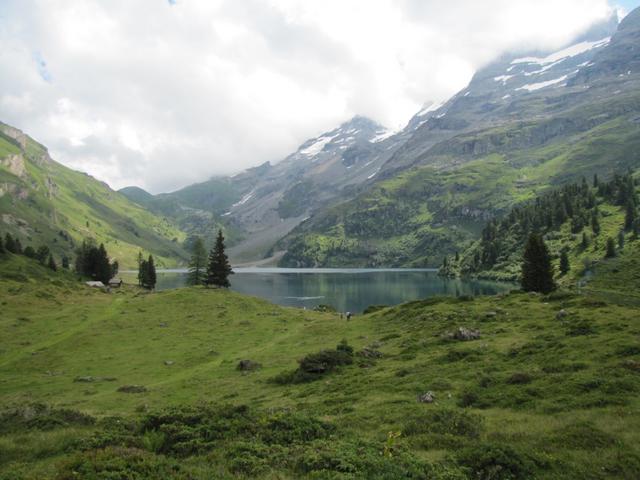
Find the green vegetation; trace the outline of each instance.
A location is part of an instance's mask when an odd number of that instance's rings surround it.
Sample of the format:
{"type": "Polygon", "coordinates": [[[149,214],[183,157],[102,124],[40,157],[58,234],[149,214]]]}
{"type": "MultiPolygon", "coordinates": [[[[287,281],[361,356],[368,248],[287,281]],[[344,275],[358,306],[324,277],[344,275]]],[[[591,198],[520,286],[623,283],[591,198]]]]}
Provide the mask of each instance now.
{"type": "Polygon", "coordinates": [[[227,288],[230,286],[229,275],[234,273],[232,269],[225,251],[224,237],[221,229],[220,231],[219,229],[214,246],[211,250],[208,261],[205,281],[206,285],[211,286],[227,288]]]}
{"type": "Polygon", "coordinates": [[[524,291],[531,292],[538,292],[547,294],[555,290],[556,286],[554,282],[554,272],[548,249],[542,237],[537,234],[530,234],[523,253],[522,274],[521,284],[524,291]]]}
{"type": "Polygon", "coordinates": [[[98,245],[102,243],[115,259],[125,268],[134,267],[136,252],[141,248],[155,256],[163,266],[177,265],[187,259],[182,244],[186,236],[165,217],[154,215],[88,175],[68,169],[50,158],[46,148],[25,135],[12,133],[24,142],[24,146],[6,133],[13,130],[0,122],[0,197],[0,230],[10,233],[24,245],[47,245],[55,257],[72,256],[83,240],[91,237],[98,245]]]}
{"type": "Polygon", "coordinates": [[[483,230],[481,239],[472,244],[457,260],[449,257],[446,266],[441,269],[443,275],[469,275],[500,280],[518,280],[521,276],[521,266],[524,244],[530,233],[540,234],[549,248],[552,260],[557,263],[558,281],[567,285],[577,281],[583,282],[597,266],[617,255],[624,255],[625,248],[636,242],[638,236],[634,233],[638,220],[631,226],[626,225],[625,218],[630,207],[637,211],[638,199],[636,180],[631,174],[615,175],[609,182],[595,181],[596,187],[589,186],[584,179],[579,183],[566,185],[515,207],[500,220],[491,220],[483,230]],[[563,255],[569,267],[564,273],[561,263],[563,255]],[[615,242],[613,238],[618,238],[618,248],[615,242]]]}
{"type": "MultiPolygon", "coordinates": [[[[4,253],[0,262],[0,479],[73,478],[423,478],[427,479],[634,478],[640,476],[640,389],[637,308],[628,298],[585,296],[560,290],[547,296],[519,293],[483,298],[435,298],[382,309],[344,321],[336,312],[316,312],[280,307],[224,289],[189,288],[153,293],[127,286],[110,294],[83,286],[67,271],[54,272],[26,257],[4,253]],[[291,373],[312,375],[315,381],[273,381],[291,373]],[[459,326],[479,333],[480,338],[452,334],[459,326]],[[240,360],[262,367],[238,369],[240,360]],[[431,404],[417,401],[430,391],[431,404]]],[[[590,285],[594,288],[615,271],[630,290],[639,286],[638,242],[627,243],[621,254],[599,266],[590,285]]]]}

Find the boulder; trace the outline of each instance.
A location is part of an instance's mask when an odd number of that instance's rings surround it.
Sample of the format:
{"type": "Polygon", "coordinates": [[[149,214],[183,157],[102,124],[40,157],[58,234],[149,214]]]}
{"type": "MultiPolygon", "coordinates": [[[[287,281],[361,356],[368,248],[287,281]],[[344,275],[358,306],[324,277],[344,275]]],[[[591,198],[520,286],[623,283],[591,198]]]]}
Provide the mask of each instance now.
{"type": "Polygon", "coordinates": [[[452,334],[450,334],[450,337],[455,340],[466,341],[478,339],[481,337],[480,332],[477,330],[469,329],[464,327],[460,327],[452,334]]]}
{"type": "Polygon", "coordinates": [[[560,320],[565,318],[570,314],[564,309],[562,309],[556,313],[556,319],[560,320]]]}
{"type": "Polygon", "coordinates": [[[117,389],[118,392],[125,393],[143,393],[147,391],[147,388],[141,385],[123,385],[117,389]]]}
{"type": "Polygon", "coordinates": [[[242,360],[238,363],[237,368],[237,370],[246,372],[247,371],[254,371],[260,368],[261,368],[261,364],[258,363],[251,360],[242,360]]]}
{"type": "Polygon", "coordinates": [[[433,403],[435,400],[435,396],[433,392],[429,391],[426,392],[418,396],[418,402],[423,403],[433,403]]]}
{"type": "Polygon", "coordinates": [[[170,366],[174,364],[176,362],[169,360],[165,360],[164,363],[165,366],[170,366]]]}

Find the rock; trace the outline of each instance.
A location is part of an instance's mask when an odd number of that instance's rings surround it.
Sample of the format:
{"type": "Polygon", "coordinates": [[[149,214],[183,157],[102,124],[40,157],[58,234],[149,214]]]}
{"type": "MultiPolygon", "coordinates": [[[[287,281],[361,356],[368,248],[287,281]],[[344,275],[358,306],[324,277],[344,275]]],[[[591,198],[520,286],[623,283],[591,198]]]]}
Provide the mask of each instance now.
{"type": "Polygon", "coordinates": [[[433,392],[429,391],[425,393],[418,396],[418,402],[423,403],[433,403],[435,400],[435,396],[433,392]]]}
{"type": "Polygon", "coordinates": [[[464,327],[460,327],[452,334],[450,334],[450,338],[456,340],[465,341],[479,339],[481,335],[479,331],[477,330],[468,329],[464,327]]]}
{"type": "Polygon", "coordinates": [[[147,392],[147,388],[141,385],[123,385],[117,389],[118,392],[125,393],[142,393],[147,392]]]}
{"type": "Polygon", "coordinates": [[[169,366],[174,365],[175,362],[170,360],[165,360],[164,363],[164,365],[169,366]]]}
{"type": "Polygon", "coordinates": [[[261,368],[261,364],[258,363],[251,360],[242,360],[238,363],[237,368],[237,370],[244,371],[244,372],[249,371],[253,371],[258,369],[261,368]]]}
{"type": "Polygon", "coordinates": [[[497,312],[495,311],[489,311],[485,313],[485,317],[488,318],[493,318],[497,316],[497,312]]]}
{"type": "Polygon", "coordinates": [[[91,383],[96,381],[96,379],[94,377],[90,376],[79,376],[74,378],[73,382],[78,383],[91,383]]]}
{"type": "Polygon", "coordinates": [[[556,313],[556,319],[560,320],[561,319],[565,318],[570,314],[564,309],[562,309],[556,313]]]}
{"type": "Polygon", "coordinates": [[[366,347],[357,354],[365,358],[371,359],[375,359],[383,357],[383,353],[369,346],[370,347],[366,347]]]}
{"type": "Polygon", "coordinates": [[[159,325],[159,327],[165,328],[169,326],[168,325],[166,322],[161,322],[159,325]]]}

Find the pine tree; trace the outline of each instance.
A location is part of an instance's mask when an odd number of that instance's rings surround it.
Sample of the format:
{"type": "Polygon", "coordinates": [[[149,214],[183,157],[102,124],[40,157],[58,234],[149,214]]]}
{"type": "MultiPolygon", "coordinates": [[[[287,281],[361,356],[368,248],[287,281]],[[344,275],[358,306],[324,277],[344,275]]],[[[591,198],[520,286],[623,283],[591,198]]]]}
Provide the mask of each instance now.
{"type": "Polygon", "coordinates": [[[625,219],[625,225],[624,227],[627,232],[632,229],[637,217],[636,212],[636,208],[634,202],[628,200],[626,204],[625,219]]]}
{"type": "Polygon", "coordinates": [[[566,275],[570,270],[570,264],[568,254],[566,250],[567,249],[563,249],[560,256],[560,272],[562,275],[566,275]]]}
{"type": "Polygon", "coordinates": [[[605,258],[612,258],[616,256],[616,251],[615,242],[613,238],[609,237],[607,240],[605,258]]]}
{"type": "Polygon", "coordinates": [[[50,250],[47,246],[43,245],[44,246],[40,246],[36,252],[35,257],[39,262],[43,266],[47,264],[48,258],[49,258],[51,254],[50,250]]]}
{"type": "Polygon", "coordinates": [[[600,232],[599,215],[598,208],[594,209],[592,213],[591,224],[593,233],[597,236],[600,232]]]}
{"type": "Polygon", "coordinates": [[[521,283],[523,290],[544,293],[548,293],[552,291],[556,288],[553,278],[553,267],[548,249],[542,237],[536,234],[530,234],[525,248],[522,266],[522,276],[521,283]]]}
{"type": "Polygon", "coordinates": [[[57,271],[57,265],[54,259],[53,255],[50,254],[48,260],[48,265],[47,263],[48,268],[54,271],[57,271]]]}
{"type": "Polygon", "coordinates": [[[104,244],[100,244],[97,251],[96,260],[95,278],[105,284],[108,284],[112,277],[112,271],[108,256],[104,244]]]}
{"type": "Polygon", "coordinates": [[[589,239],[585,231],[582,235],[581,246],[582,250],[586,250],[586,249],[589,245],[589,239]]]}
{"type": "Polygon", "coordinates": [[[5,253],[4,243],[2,238],[0,235],[0,254],[5,253]]]}
{"type": "Polygon", "coordinates": [[[112,278],[116,277],[119,271],[119,263],[117,260],[113,262],[111,266],[111,274],[112,278]]]}
{"type": "Polygon", "coordinates": [[[203,240],[199,237],[196,237],[192,249],[192,254],[189,265],[189,273],[187,281],[189,285],[201,285],[205,282],[205,278],[207,267],[207,255],[203,240]]]}
{"type": "Polygon", "coordinates": [[[146,263],[146,288],[152,290],[156,287],[157,278],[155,266],[153,257],[150,254],[146,263]]]}
{"type": "Polygon", "coordinates": [[[23,252],[23,248],[19,238],[15,238],[15,253],[21,255],[23,252]]]}
{"type": "Polygon", "coordinates": [[[228,278],[229,275],[234,273],[229,263],[228,258],[225,252],[224,238],[221,230],[219,230],[214,247],[212,249],[209,255],[207,270],[207,274],[205,282],[208,285],[228,288],[230,285],[228,278]]]}
{"type": "Polygon", "coordinates": [[[598,188],[599,186],[599,182],[597,174],[594,174],[593,181],[593,186],[594,188],[598,188]]]}
{"type": "Polygon", "coordinates": [[[148,280],[148,275],[149,271],[148,266],[148,262],[143,259],[138,262],[139,267],[138,276],[139,286],[145,288],[147,288],[148,280]]]}
{"type": "Polygon", "coordinates": [[[625,241],[625,235],[624,230],[620,230],[618,234],[618,246],[620,250],[624,249],[625,241]]]}
{"type": "Polygon", "coordinates": [[[63,255],[62,260],[62,268],[68,270],[70,265],[69,258],[65,255],[63,255]]]}
{"type": "Polygon", "coordinates": [[[16,246],[14,238],[8,233],[7,233],[5,237],[5,246],[6,250],[10,253],[17,253],[16,250],[16,246]]]}

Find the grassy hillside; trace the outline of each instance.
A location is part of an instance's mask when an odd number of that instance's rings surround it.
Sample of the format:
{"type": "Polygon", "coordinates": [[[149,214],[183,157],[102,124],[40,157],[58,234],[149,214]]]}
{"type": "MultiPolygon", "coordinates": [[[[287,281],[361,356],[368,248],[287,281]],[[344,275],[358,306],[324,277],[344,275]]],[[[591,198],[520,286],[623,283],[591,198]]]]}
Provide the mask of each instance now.
{"type": "Polygon", "coordinates": [[[344,321],[334,314],[284,308],[228,291],[191,288],[150,294],[129,288],[108,294],[86,288],[18,256],[3,256],[0,280],[0,404],[0,478],[398,478],[473,479],[637,478],[640,474],[640,390],[637,307],[561,292],[548,297],[515,293],[498,297],[417,301],[344,321]],[[302,357],[326,348],[325,358],[335,358],[337,345],[344,340],[355,350],[351,363],[302,383],[287,383],[302,357]],[[480,331],[480,339],[461,341],[450,335],[459,327],[480,331]],[[435,401],[421,404],[416,397],[430,391],[435,401]],[[252,364],[244,371],[238,369],[239,360],[252,360],[252,364]]]}
{"type": "Polygon", "coordinates": [[[181,245],[185,238],[184,234],[164,217],[156,216],[88,175],[71,170],[51,160],[45,148],[24,134],[0,123],[0,129],[10,133],[0,136],[0,232],[8,232],[18,237],[24,245],[48,245],[57,257],[63,254],[71,255],[84,238],[91,237],[100,243],[104,243],[110,255],[119,261],[122,267],[134,266],[137,252],[141,249],[157,257],[160,265],[175,265],[185,260],[186,254],[181,245]]]}

